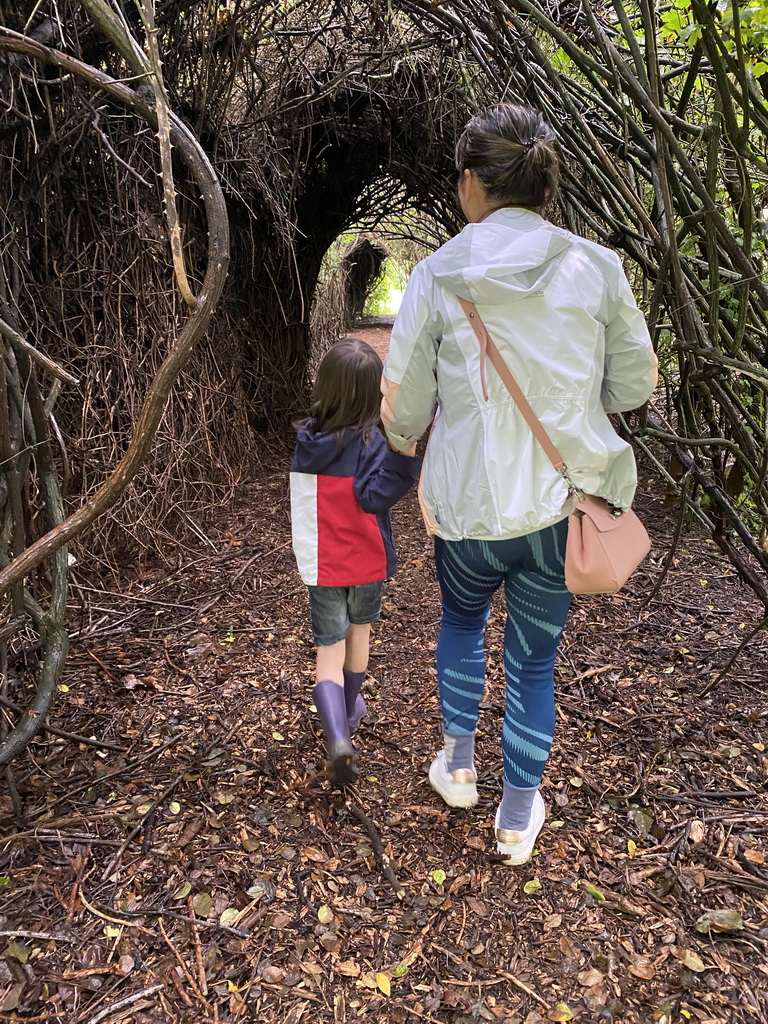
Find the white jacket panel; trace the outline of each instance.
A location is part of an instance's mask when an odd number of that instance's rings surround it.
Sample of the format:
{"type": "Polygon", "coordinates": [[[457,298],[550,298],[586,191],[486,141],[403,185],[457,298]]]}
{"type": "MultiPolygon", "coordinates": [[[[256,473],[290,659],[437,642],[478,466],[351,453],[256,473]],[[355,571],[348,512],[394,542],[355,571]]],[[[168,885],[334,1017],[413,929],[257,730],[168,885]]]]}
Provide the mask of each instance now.
{"type": "Polygon", "coordinates": [[[527,211],[505,208],[466,229],[414,268],[392,333],[383,386],[382,416],[392,445],[408,450],[435,418],[422,471],[420,494],[428,528],[445,539],[492,539],[525,535],[566,517],[571,507],[565,482],[553,468],[489,361],[486,367],[488,402],[482,396],[478,342],[455,295],[474,301],[489,332],[563,458],[576,485],[620,507],[630,506],[637,483],[632,449],[618,437],[605,413],[635,409],[647,400],[656,384],[656,362],[645,321],[635,302],[616,253],[570,234],[527,211]]]}

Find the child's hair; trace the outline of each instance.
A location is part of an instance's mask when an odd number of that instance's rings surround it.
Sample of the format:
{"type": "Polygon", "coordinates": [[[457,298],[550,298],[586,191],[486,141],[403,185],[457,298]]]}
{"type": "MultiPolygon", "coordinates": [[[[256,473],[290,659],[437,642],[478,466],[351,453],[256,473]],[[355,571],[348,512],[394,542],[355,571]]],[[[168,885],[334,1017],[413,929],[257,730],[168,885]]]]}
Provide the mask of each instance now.
{"type": "Polygon", "coordinates": [[[529,107],[506,103],[477,114],[468,122],[456,146],[456,167],[461,174],[466,168],[475,171],[489,197],[504,205],[520,205],[537,207],[556,196],[561,159],[556,135],[539,112],[529,107]]]}
{"type": "Polygon", "coordinates": [[[373,348],[360,338],[345,335],[333,344],[320,363],[315,381],[310,409],[310,418],[301,425],[311,426],[311,430],[334,433],[349,428],[366,437],[380,424],[382,361],[373,348]]]}

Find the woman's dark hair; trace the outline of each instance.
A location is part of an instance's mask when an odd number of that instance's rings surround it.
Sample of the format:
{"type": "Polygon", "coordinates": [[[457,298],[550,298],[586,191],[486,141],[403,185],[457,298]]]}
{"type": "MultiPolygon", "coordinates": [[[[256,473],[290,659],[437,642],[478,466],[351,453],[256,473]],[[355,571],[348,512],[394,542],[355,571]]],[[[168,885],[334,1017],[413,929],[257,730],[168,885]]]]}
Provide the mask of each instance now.
{"type": "Polygon", "coordinates": [[[323,358],[319,366],[313,391],[309,420],[303,423],[315,432],[338,432],[348,427],[365,437],[380,423],[382,361],[373,348],[360,338],[347,336],[334,343],[323,358]]]}
{"type": "Polygon", "coordinates": [[[502,104],[476,115],[468,122],[456,146],[456,165],[461,174],[468,168],[476,173],[487,195],[501,206],[512,205],[539,207],[556,195],[561,158],[556,135],[539,112],[531,108],[512,104],[502,104]]]}

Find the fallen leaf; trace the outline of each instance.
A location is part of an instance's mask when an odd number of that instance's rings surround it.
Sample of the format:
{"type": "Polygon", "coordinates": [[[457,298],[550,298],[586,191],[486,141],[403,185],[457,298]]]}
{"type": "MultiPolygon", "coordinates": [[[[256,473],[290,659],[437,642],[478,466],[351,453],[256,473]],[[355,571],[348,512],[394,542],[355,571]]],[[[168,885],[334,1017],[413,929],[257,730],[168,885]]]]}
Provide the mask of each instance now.
{"type": "Polygon", "coordinates": [[[708,910],[696,921],[695,928],[698,932],[703,933],[715,932],[716,933],[743,930],[744,926],[741,915],[736,910],[722,909],[708,910]]]}
{"type": "Polygon", "coordinates": [[[695,973],[701,973],[707,969],[705,964],[697,954],[692,952],[688,952],[683,959],[683,964],[695,973]]]}
{"type": "Polygon", "coordinates": [[[637,845],[635,841],[630,838],[627,842],[627,846],[628,854],[630,858],[635,858],[637,851],[637,845]]]}
{"type": "Polygon", "coordinates": [[[558,913],[547,916],[544,921],[544,930],[547,931],[559,928],[562,924],[562,915],[558,913]]]}
{"type": "Polygon", "coordinates": [[[478,918],[486,918],[488,913],[486,904],[482,901],[473,897],[467,897],[467,905],[478,918]]]}
{"type": "Polygon", "coordinates": [[[355,984],[359,987],[374,989],[378,988],[377,980],[373,973],[369,972],[358,979],[355,984]]]}
{"type": "Polygon", "coordinates": [[[8,942],[6,952],[22,964],[26,964],[29,958],[29,952],[22,944],[18,943],[12,938],[8,942]]]}
{"type": "Polygon", "coordinates": [[[191,890],[192,886],[190,882],[186,880],[173,896],[172,899],[177,900],[182,899],[188,895],[191,890]]]}
{"type": "Polygon", "coordinates": [[[16,1009],[19,1005],[22,993],[27,985],[24,981],[9,988],[4,995],[0,1004],[0,1011],[9,1012],[16,1009]]]}
{"type": "Polygon", "coordinates": [[[763,852],[759,850],[747,849],[743,851],[744,857],[748,862],[756,864],[763,864],[765,860],[765,856],[763,852]]]}
{"type": "Polygon", "coordinates": [[[572,1020],[574,1016],[573,1010],[564,1002],[558,1002],[554,1008],[547,1013],[547,1019],[556,1022],[564,1022],[572,1020]]]}
{"type": "Polygon", "coordinates": [[[403,977],[408,974],[409,969],[408,965],[402,962],[398,962],[395,966],[393,970],[393,975],[396,977],[403,977]]]}
{"type": "Polygon", "coordinates": [[[537,879],[531,879],[524,884],[523,889],[524,893],[529,895],[538,892],[542,887],[542,883],[537,879]]]}
{"type": "Polygon", "coordinates": [[[629,971],[635,976],[647,980],[654,978],[656,971],[649,957],[643,956],[636,956],[629,966],[629,971]]]}
{"type": "Polygon", "coordinates": [[[323,966],[319,963],[310,961],[303,961],[298,965],[303,972],[311,975],[312,976],[318,976],[323,974],[324,972],[323,966]]]}
{"type": "Polygon", "coordinates": [[[641,833],[646,834],[650,832],[654,822],[653,816],[649,810],[640,808],[634,808],[628,812],[628,820],[637,827],[641,833]]]}
{"type": "Polygon", "coordinates": [[[267,880],[257,880],[246,890],[246,894],[253,900],[259,900],[266,897],[268,902],[275,897],[275,887],[273,883],[267,880]]]}
{"type": "Polygon", "coordinates": [[[223,927],[232,926],[239,916],[240,911],[235,907],[228,907],[220,914],[219,922],[223,927]]]}
{"type": "Polygon", "coordinates": [[[390,997],[391,991],[390,980],[386,974],[379,972],[377,972],[375,976],[378,989],[387,997],[390,997]]]}
{"type": "Polygon", "coordinates": [[[698,844],[706,837],[706,828],[700,820],[696,819],[691,824],[689,832],[689,841],[693,844],[698,844]]]}
{"type": "Polygon", "coordinates": [[[592,987],[601,983],[604,979],[604,974],[600,971],[594,968],[587,971],[581,972],[577,975],[579,983],[584,987],[592,987]]]}
{"type": "Polygon", "coordinates": [[[331,924],[334,920],[334,915],[332,910],[326,905],[322,905],[319,909],[317,914],[319,922],[325,925],[331,924]]]}
{"type": "Polygon", "coordinates": [[[213,904],[213,900],[209,893],[203,891],[195,895],[193,899],[193,907],[197,915],[206,918],[213,904]]]}
{"type": "Polygon", "coordinates": [[[358,977],[360,974],[360,968],[354,961],[349,960],[340,962],[334,965],[334,970],[338,973],[348,977],[358,977]]]}
{"type": "Polygon", "coordinates": [[[599,901],[605,901],[606,898],[602,892],[593,886],[586,883],[582,883],[586,892],[595,899],[599,901]]]}
{"type": "Polygon", "coordinates": [[[328,859],[327,854],[314,847],[308,846],[301,848],[301,856],[316,863],[323,863],[328,859]]]}
{"type": "Polygon", "coordinates": [[[130,954],[123,954],[120,958],[118,964],[118,968],[121,974],[125,976],[129,975],[133,970],[135,966],[135,960],[130,954]]]}
{"type": "Polygon", "coordinates": [[[440,885],[444,883],[447,877],[445,871],[441,869],[437,869],[431,872],[431,876],[433,880],[436,884],[440,885]]]}
{"type": "Polygon", "coordinates": [[[329,952],[338,953],[342,946],[342,938],[330,931],[328,931],[319,936],[319,941],[323,948],[329,952]]]}
{"type": "Polygon", "coordinates": [[[267,965],[261,973],[262,980],[268,984],[280,984],[283,980],[285,976],[285,972],[282,968],[272,965],[267,965]]]}

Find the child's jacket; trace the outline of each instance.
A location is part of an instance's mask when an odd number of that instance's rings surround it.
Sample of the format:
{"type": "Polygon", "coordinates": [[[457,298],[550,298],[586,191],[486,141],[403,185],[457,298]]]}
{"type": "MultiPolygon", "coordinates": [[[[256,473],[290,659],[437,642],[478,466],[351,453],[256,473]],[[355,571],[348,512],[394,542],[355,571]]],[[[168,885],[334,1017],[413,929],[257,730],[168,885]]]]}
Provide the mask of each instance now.
{"type": "Polygon", "coordinates": [[[395,573],[396,559],[389,510],[409,489],[418,477],[421,460],[391,451],[381,431],[376,428],[367,440],[350,430],[344,430],[340,436],[305,429],[299,432],[290,474],[293,548],[302,580],[308,585],[348,587],[387,579],[395,573]]]}

